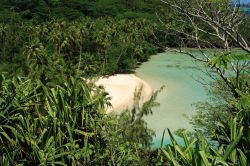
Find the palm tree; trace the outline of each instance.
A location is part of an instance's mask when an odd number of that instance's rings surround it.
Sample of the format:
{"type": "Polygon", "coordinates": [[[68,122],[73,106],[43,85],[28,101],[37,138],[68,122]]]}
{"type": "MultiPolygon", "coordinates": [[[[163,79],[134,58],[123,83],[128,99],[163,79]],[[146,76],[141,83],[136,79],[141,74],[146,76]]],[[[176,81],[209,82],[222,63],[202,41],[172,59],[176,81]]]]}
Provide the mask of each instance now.
{"type": "Polygon", "coordinates": [[[41,43],[39,39],[35,38],[37,39],[32,40],[29,44],[25,46],[25,49],[23,53],[27,58],[27,61],[30,68],[30,73],[31,75],[36,77],[40,77],[40,79],[44,82],[45,80],[44,75],[45,71],[45,67],[48,65],[48,61],[47,52],[45,48],[42,43],[41,43]]]}
{"type": "Polygon", "coordinates": [[[64,22],[53,21],[49,24],[49,28],[51,28],[51,31],[48,36],[49,41],[51,41],[51,42],[56,44],[56,50],[58,54],[61,54],[61,49],[65,44],[65,42],[64,37],[65,39],[66,23],[64,22]]]}
{"type": "Polygon", "coordinates": [[[1,43],[0,48],[2,51],[2,55],[5,56],[6,56],[6,49],[5,42],[6,44],[5,40],[8,32],[8,26],[2,23],[0,25],[0,45],[1,43]]]}
{"type": "Polygon", "coordinates": [[[81,58],[82,54],[82,51],[84,42],[84,38],[86,35],[86,28],[87,27],[81,26],[79,30],[79,39],[80,43],[79,41],[80,46],[80,50],[78,51],[80,51],[79,55],[80,55],[78,68],[79,67],[81,66],[81,62],[82,56],[81,58]]]}

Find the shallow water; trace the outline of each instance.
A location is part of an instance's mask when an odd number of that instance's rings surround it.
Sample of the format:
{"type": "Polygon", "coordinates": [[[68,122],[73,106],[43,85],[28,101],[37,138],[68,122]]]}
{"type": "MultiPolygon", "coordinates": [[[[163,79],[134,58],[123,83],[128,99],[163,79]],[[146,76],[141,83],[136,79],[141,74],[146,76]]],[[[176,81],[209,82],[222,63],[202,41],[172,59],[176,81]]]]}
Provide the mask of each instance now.
{"type": "MultiPolygon", "coordinates": [[[[181,128],[192,129],[191,125],[190,125],[186,116],[191,117],[195,112],[195,108],[192,104],[200,101],[204,101],[208,98],[206,94],[205,88],[200,82],[201,80],[209,78],[201,69],[201,68],[205,69],[198,63],[194,63],[191,58],[186,55],[176,53],[172,52],[167,53],[161,53],[154,56],[147,62],[142,64],[142,66],[136,70],[136,75],[148,82],[154,90],[158,90],[161,86],[165,85],[164,89],[158,96],[156,101],[160,103],[160,107],[153,108],[153,115],[145,118],[148,124],[148,127],[153,129],[156,133],[156,137],[154,139],[154,143],[153,147],[159,147],[162,136],[164,129],[168,128],[172,131],[181,128]]],[[[168,134],[165,134],[164,145],[170,142],[168,134]]]]}

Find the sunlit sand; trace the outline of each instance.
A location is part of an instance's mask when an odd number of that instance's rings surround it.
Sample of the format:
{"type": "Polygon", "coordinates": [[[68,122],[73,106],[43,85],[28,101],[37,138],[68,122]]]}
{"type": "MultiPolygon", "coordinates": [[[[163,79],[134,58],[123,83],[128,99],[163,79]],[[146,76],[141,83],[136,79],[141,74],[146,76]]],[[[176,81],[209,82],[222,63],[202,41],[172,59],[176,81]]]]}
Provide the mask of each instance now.
{"type": "Polygon", "coordinates": [[[149,100],[152,94],[152,89],[149,84],[144,81],[133,74],[117,74],[117,75],[106,77],[101,77],[96,83],[96,85],[102,85],[109,94],[110,98],[111,96],[111,101],[112,107],[111,107],[107,109],[107,113],[111,113],[111,112],[124,110],[124,109],[132,107],[134,102],[134,97],[135,91],[140,89],[142,87],[141,97],[140,101],[141,103],[146,101],[149,100]]]}

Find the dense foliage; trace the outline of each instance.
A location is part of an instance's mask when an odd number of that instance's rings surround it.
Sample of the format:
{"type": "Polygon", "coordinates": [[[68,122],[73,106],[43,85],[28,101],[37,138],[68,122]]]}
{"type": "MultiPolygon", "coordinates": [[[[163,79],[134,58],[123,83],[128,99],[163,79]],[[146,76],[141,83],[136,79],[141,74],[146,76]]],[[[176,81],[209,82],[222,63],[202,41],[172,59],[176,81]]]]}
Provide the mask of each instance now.
{"type": "Polygon", "coordinates": [[[144,7],[136,2],[132,4],[127,1],[122,2],[113,0],[109,1],[45,1],[41,0],[33,1],[13,1],[0,1],[0,70],[5,74],[1,76],[0,103],[1,116],[0,133],[0,157],[1,165],[15,165],[19,164],[30,165],[64,165],[68,164],[79,165],[111,165],[118,164],[125,165],[142,163],[141,153],[142,147],[149,148],[152,139],[153,131],[148,129],[142,117],[150,112],[153,102],[153,98],[142,108],[136,106],[132,112],[128,111],[120,116],[107,116],[104,111],[109,105],[109,100],[103,89],[90,83],[86,83],[86,78],[102,75],[133,71],[138,64],[146,60],[159,49],[156,36],[161,33],[157,24],[152,22],[152,15],[142,10],[148,10],[147,5],[153,5],[149,3],[144,3],[144,7]],[[131,128],[120,130],[125,122],[131,128]],[[114,14],[117,18],[111,18],[114,14]]]}
{"type": "MultiPolygon", "coordinates": [[[[94,20],[90,18],[82,18],[81,20],[70,22],[59,20],[54,20],[47,22],[36,24],[14,20],[14,23],[0,23],[1,33],[0,32],[1,44],[1,60],[10,64],[5,69],[13,74],[13,71],[19,70],[24,73],[29,73],[29,68],[26,66],[31,66],[37,69],[42,66],[49,66],[52,62],[55,66],[58,64],[67,66],[67,71],[61,71],[70,73],[75,68],[82,71],[82,75],[111,74],[118,72],[129,72],[136,68],[138,62],[142,62],[147,60],[149,56],[155,53],[157,48],[154,35],[157,33],[157,25],[153,24],[149,21],[144,19],[124,20],[117,20],[110,18],[96,19],[94,20]],[[14,68],[9,68],[11,64],[14,68]],[[27,64],[29,63],[33,63],[33,65],[27,64]]],[[[47,75],[49,73],[43,73],[48,70],[46,69],[40,69],[41,74],[47,75]]]]}
{"type": "Polygon", "coordinates": [[[247,165],[250,160],[250,135],[249,126],[250,122],[249,71],[249,42],[248,17],[232,22],[236,18],[243,15],[231,15],[232,8],[227,8],[228,1],[211,1],[197,4],[193,1],[172,0],[164,5],[160,2],[147,0],[31,0],[1,0],[0,5],[0,72],[4,74],[0,78],[0,165],[111,165],[247,165]],[[166,47],[175,47],[184,45],[189,47],[212,48],[220,48],[220,51],[201,61],[205,63],[210,70],[217,72],[216,81],[211,89],[214,99],[212,103],[202,103],[198,105],[200,112],[191,120],[201,135],[195,133],[191,138],[182,132],[184,145],[179,145],[168,130],[173,144],[151,151],[149,150],[154,132],[148,129],[143,117],[152,113],[151,107],[158,106],[154,101],[158,92],[154,94],[150,100],[140,107],[136,99],[133,109],[125,111],[119,115],[106,115],[105,110],[110,104],[106,91],[90,82],[90,77],[119,73],[132,72],[140,63],[148,60],[149,56],[156,53],[166,47]],[[246,52],[242,53],[235,53],[230,50],[234,47],[240,47],[246,52]],[[191,12],[197,12],[202,17],[202,12],[208,12],[206,19],[201,19],[191,12]],[[195,9],[205,6],[204,11],[195,9]],[[210,8],[214,6],[214,12],[209,12],[210,8]],[[244,36],[244,42],[237,40],[244,36]],[[220,12],[214,17],[209,17],[215,13],[220,12]],[[216,29],[217,24],[223,25],[216,29]],[[214,34],[214,28],[219,35],[214,34]],[[236,29],[232,26],[239,24],[236,29]],[[178,8],[179,3],[182,8],[178,8]],[[232,66],[233,70],[228,67],[232,66]]]}
{"type": "MultiPolygon", "coordinates": [[[[104,90],[91,84],[87,84],[82,80],[71,78],[61,86],[48,87],[37,80],[35,82],[29,79],[15,78],[11,80],[7,79],[2,75],[0,78],[0,106],[1,111],[0,118],[0,140],[1,144],[0,149],[0,165],[15,165],[19,164],[30,165],[64,165],[68,164],[77,165],[90,165],[94,164],[107,165],[112,165],[112,163],[118,163],[127,165],[130,163],[140,163],[139,152],[143,146],[148,147],[151,143],[141,136],[148,133],[150,137],[152,132],[146,128],[145,123],[139,116],[134,120],[138,123],[129,122],[123,116],[118,119],[109,116],[105,116],[105,109],[109,104],[108,99],[104,90]],[[126,122],[132,129],[135,126],[143,129],[143,134],[136,136],[137,139],[132,141],[125,132],[117,127],[120,122],[126,122]]],[[[146,111],[138,108],[130,117],[135,116],[134,114],[141,114],[146,111]]]]}
{"type": "Polygon", "coordinates": [[[95,18],[109,16],[120,18],[141,18],[141,17],[149,19],[155,19],[154,13],[160,3],[160,2],[149,0],[21,0],[23,1],[15,0],[3,0],[0,2],[2,9],[6,9],[2,13],[10,12],[10,10],[20,13],[20,16],[25,19],[32,19],[39,22],[51,19],[52,18],[60,18],[64,19],[71,20],[77,19],[83,16],[89,16],[95,18]]]}
{"type": "MultiPolygon", "coordinates": [[[[42,0],[32,1],[1,1],[0,5],[3,10],[0,11],[0,48],[1,70],[9,72],[10,74],[19,72],[19,74],[27,75],[30,70],[27,63],[37,63],[32,66],[38,68],[40,63],[44,66],[50,66],[51,62],[58,72],[73,76],[75,70],[81,70],[81,75],[86,76],[101,75],[117,73],[130,72],[134,70],[140,62],[146,61],[150,55],[155,54],[157,50],[162,49],[160,45],[164,40],[159,41],[157,38],[163,34],[159,25],[155,19],[146,17],[149,15],[153,18],[154,2],[134,1],[132,3],[128,1],[121,2],[117,0],[105,1],[83,1],[79,0],[73,1],[46,1],[42,0]],[[34,57],[41,60],[33,61],[34,57]]],[[[50,81],[51,77],[49,73],[55,74],[51,69],[45,67],[39,71],[41,76],[47,79],[42,81],[50,81]]]]}

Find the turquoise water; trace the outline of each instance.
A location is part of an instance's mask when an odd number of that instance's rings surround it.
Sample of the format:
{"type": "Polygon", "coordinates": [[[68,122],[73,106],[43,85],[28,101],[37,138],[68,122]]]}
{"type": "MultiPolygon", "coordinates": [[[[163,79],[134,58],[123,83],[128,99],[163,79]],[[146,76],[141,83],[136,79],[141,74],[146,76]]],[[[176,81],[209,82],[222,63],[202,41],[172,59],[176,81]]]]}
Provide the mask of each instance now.
{"type": "MultiPolygon", "coordinates": [[[[165,85],[164,89],[158,96],[156,101],[160,103],[160,107],[153,108],[153,115],[145,118],[148,124],[148,127],[152,129],[156,132],[156,136],[154,139],[154,143],[153,147],[158,147],[160,143],[164,129],[168,128],[172,131],[182,128],[188,129],[192,129],[192,128],[187,117],[191,117],[195,112],[195,108],[192,104],[200,101],[204,101],[208,98],[206,94],[205,88],[200,82],[204,79],[208,78],[206,74],[200,69],[202,68],[201,64],[193,62],[191,58],[186,55],[176,53],[172,52],[162,53],[151,57],[149,61],[141,65],[136,71],[136,75],[148,82],[154,90],[158,90],[161,86],[165,85]]],[[[165,135],[164,144],[166,144],[170,142],[167,132],[165,135]]]]}

